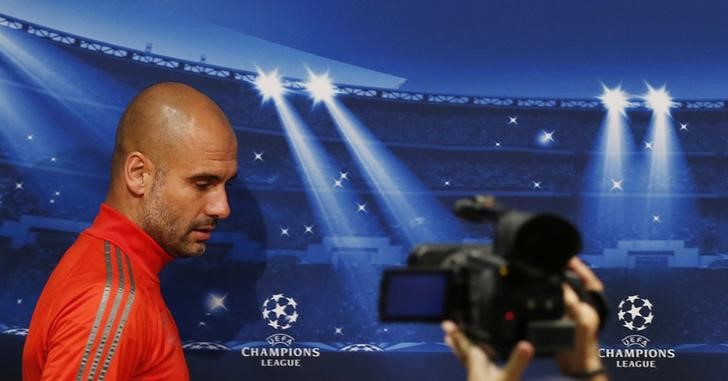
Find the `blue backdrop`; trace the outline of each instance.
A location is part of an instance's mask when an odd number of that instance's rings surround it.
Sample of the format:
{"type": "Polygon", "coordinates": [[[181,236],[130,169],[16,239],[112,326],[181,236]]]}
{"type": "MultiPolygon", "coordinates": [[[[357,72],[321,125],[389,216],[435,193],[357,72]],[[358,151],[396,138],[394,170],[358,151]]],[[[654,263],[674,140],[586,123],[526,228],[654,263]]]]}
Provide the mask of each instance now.
{"type": "MultiPolygon", "coordinates": [[[[204,257],[173,262],[162,274],[163,292],[181,332],[193,379],[464,379],[463,371],[442,342],[438,326],[378,323],[376,308],[381,270],[402,265],[411,246],[423,242],[490,242],[490,228],[463,224],[448,213],[453,200],[479,193],[495,194],[505,204],[527,210],[557,212],[579,225],[584,237],[583,257],[606,283],[611,313],[603,335],[603,355],[616,379],[720,379],[727,369],[728,301],[728,230],[726,102],[677,100],[669,115],[650,109],[647,101],[638,101],[623,114],[605,109],[597,98],[584,100],[463,97],[340,86],[337,98],[316,103],[293,79],[284,97],[266,100],[256,91],[256,74],[173,59],[69,35],[7,17],[0,17],[0,196],[0,365],[3,379],[19,379],[22,344],[36,299],[59,257],[94,217],[106,193],[115,126],[126,103],[142,88],[161,81],[178,81],[197,87],[221,105],[233,125],[239,141],[239,181],[229,190],[233,217],[221,223],[204,257]]],[[[528,374],[537,378],[556,372],[548,360],[538,360],[528,374]]]]}

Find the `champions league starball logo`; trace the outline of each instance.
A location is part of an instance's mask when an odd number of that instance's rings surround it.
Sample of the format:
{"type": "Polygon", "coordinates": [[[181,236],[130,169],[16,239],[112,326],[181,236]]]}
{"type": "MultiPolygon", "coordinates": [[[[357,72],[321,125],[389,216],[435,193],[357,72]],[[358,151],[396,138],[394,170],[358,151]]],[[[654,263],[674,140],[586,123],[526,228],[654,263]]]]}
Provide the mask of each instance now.
{"type": "Polygon", "coordinates": [[[269,326],[277,330],[285,330],[291,328],[293,324],[297,321],[299,316],[297,310],[298,305],[294,299],[283,294],[275,294],[264,301],[262,308],[262,315],[268,326],[269,326]]]}
{"type": "MultiPolygon", "coordinates": [[[[621,341],[627,349],[600,348],[600,357],[606,359],[616,359],[616,368],[657,368],[657,359],[671,359],[676,357],[676,351],[671,348],[647,348],[651,341],[645,336],[636,333],[624,337],[621,341]]],[[[622,299],[617,307],[617,315],[619,323],[630,332],[641,332],[645,330],[652,324],[655,317],[653,310],[654,306],[650,300],[635,294],[622,299]]]]}
{"type": "Polygon", "coordinates": [[[652,308],[653,306],[649,299],[642,298],[638,295],[632,295],[620,301],[617,314],[619,320],[623,326],[631,331],[641,331],[647,328],[652,322],[654,318],[652,308]]]}

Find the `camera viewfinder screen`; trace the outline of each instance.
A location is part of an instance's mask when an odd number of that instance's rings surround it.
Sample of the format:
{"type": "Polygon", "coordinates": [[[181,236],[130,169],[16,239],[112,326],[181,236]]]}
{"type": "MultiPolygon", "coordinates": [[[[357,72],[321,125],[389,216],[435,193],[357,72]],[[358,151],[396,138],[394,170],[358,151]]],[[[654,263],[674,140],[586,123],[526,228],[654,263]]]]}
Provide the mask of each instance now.
{"type": "Polygon", "coordinates": [[[413,272],[405,273],[389,273],[387,298],[385,302],[386,314],[391,319],[403,318],[440,319],[444,316],[446,304],[445,300],[449,278],[446,272],[413,272]]]}

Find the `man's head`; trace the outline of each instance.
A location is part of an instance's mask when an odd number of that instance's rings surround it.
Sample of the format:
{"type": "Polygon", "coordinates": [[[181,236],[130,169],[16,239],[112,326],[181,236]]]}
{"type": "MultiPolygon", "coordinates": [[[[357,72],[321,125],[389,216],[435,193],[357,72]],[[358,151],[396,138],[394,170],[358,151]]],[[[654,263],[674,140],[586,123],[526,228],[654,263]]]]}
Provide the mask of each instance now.
{"type": "Polygon", "coordinates": [[[206,248],[205,243],[218,220],[228,217],[230,213],[225,186],[237,173],[237,140],[224,114],[212,100],[189,86],[177,83],[160,83],[144,90],[134,98],[125,111],[117,129],[115,147],[112,163],[112,179],[107,203],[127,216],[158,242],[165,251],[176,258],[202,255],[206,248]]]}

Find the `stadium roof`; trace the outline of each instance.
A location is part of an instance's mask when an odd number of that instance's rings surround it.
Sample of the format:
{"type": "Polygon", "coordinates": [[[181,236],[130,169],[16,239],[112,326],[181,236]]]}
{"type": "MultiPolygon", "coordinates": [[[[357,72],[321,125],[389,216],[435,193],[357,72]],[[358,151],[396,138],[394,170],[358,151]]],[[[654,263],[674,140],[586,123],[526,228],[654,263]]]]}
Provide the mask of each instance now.
{"type": "MultiPolygon", "coordinates": [[[[177,70],[188,73],[242,82],[254,85],[261,72],[255,72],[185,60],[153,53],[149,50],[143,51],[60,31],[0,13],[0,27],[21,31],[60,44],[122,59],[130,60],[137,63],[177,70]]],[[[500,97],[469,95],[457,95],[407,91],[388,88],[369,87],[338,83],[333,90],[340,95],[367,98],[377,98],[394,101],[441,104],[501,107],[538,108],[551,109],[602,109],[602,102],[595,97],[587,98],[519,97],[500,97]]],[[[672,107],[677,109],[710,110],[723,110],[728,108],[728,99],[683,99],[672,102],[672,107]]],[[[302,78],[287,77],[282,79],[282,86],[295,93],[305,93],[307,85],[302,78]]],[[[645,98],[631,98],[628,107],[634,109],[647,109],[649,105],[645,98]]]]}
{"type": "Polygon", "coordinates": [[[335,82],[387,88],[432,93],[571,98],[591,98],[601,93],[603,83],[611,88],[620,85],[629,93],[639,95],[646,91],[645,82],[657,87],[664,85],[677,98],[725,98],[728,92],[728,49],[724,48],[728,35],[724,20],[728,10],[728,2],[720,0],[654,0],[634,1],[612,0],[563,0],[558,2],[527,0],[463,0],[455,2],[436,0],[349,1],[331,0],[302,1],[292,0],[263,1],[251,0],[154,0],[114,2],[71,0],[60,2],[48,0],[2,0],[0,12],[50,27],[141,50],[150,39],[154,43],[153,52],[195,61],[205,52],[209,63],[249,70],[251,57],[262,58],[266,49],[247,50],[237,48],[235,36],[245,36],[255,44],[263,40],[277,43],[265,64],[278,66],[280,74],[301,78],[304,70],[286,46],[318,58],[326,57],[342,65],[331,69],[335,82]],[[165,39],[141,37],[134,41],[121,41],[117,38],[133,39],[140,30],[165,39]],[[177,50],[175,44],[186,46],[187,50],[177,50]],[[196,33],[206,27],[209,33],[196,33]]]}
{"type": "Polygon", "coordinates": [[[198,62],[204,53],[206,63],[255,72],[257,66],[266,71],[276,69],[287,76],[306,78],[306,68],[321,72],[328,70],[336,73],[336,80],[354,85],[398,88],[405,82],[404,78],[331,59],[268,41],[225,27],[167,9],[151,2],[86,2],[74,0],[59,2],[42,0],[29,2],[21,0],[5,0],[0,6],[0,12],[39,25],[129,48],[144,50],[148,43],[152,43],[151,51],[158,54],[198,62]]]}

